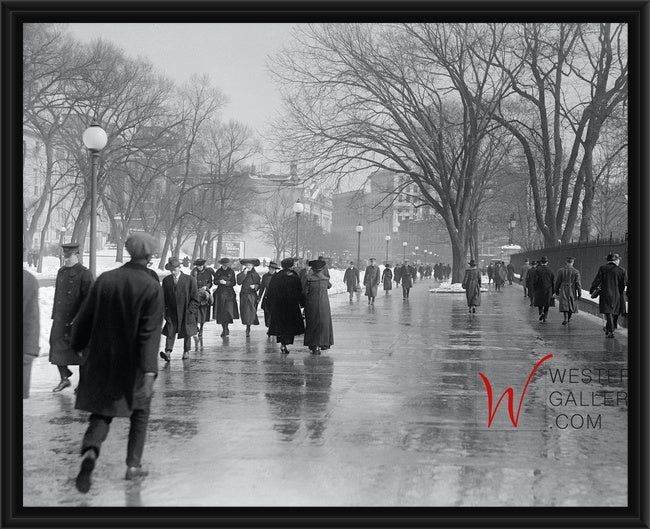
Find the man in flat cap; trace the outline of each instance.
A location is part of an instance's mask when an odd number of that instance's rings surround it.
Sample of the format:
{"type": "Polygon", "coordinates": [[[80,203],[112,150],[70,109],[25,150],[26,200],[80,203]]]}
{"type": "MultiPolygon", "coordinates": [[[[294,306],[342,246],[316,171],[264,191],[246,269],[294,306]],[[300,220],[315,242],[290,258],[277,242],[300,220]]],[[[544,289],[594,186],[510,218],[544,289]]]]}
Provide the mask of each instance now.
{"type": "Polygon", "coordinates": [[[83,302],[89,294],[93,281],[92,275],[88,268],[79,263],[79,244],[75,243],[62,244],[63,260],[63,265],[58,271],[56,281],[52,315],[53,322],[50,334],[50,342],[49,362],[57,366],[61,380],[52,391],[59,392],[71,386],[69,378],[73,373],[68,366],[73,365],[79,365],[83,363],[83,355],[72,349],[70,345],[70,333],[73,322],[83,302]]]}
{"type": "Polygon", "coordinates": [[[82,441],[82,463],[75,483],[78,490],[86,494],[91,487],[91,477],[103,442],[107,437],[113,417],[130,417],[130,429],[128,438],[125,479],[134,479],[148,474],[142,468],[141,463],[149,417],[154,380],[158,371],[157,355],[163,311],[163,293],[159,282],[152,277],[146,266],[157,246],[155,239],[146,233],[136,233],[127,238],[125,246],[132,259],[120,267],[100,274],[75,320],[72,330],[72,348],[77,351],[88,349],[87,358],[81,369],[81,376],[75,408],[90,412],[89,424],[82,441]]]}
{"type": "Polygon", "coordinates": [[[599,312],[606,315],[606,323],[604,330],[607,338],[614,338],[614,332],[616,329],[619,315],[626,315],[625,289],[627,284],[627,274],[625,269],[620,266],[620,256],[614,252],[607,255],[607,263],[599,268],[598,272],[591,285],[590,290],[591,296],[599,298],[599,312]]]}

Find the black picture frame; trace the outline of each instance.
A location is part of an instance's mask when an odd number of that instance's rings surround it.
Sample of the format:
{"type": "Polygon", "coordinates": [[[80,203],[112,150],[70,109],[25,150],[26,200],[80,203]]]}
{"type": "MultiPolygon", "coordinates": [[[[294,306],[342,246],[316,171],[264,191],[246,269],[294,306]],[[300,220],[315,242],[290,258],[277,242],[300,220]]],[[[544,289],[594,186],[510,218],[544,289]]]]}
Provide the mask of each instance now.
{"type": "Polygon", "coordinates": [[[181,2],[115,1],[5,1],[1,2],[2,66],[2,247],[9,252],[11,263],[3,268],[2,279],[2,497],[1,526],[11,527],[395,527],[649,527],[649,404],[648,322],[650,318],[646,304],[650,290],[646,268],[650,260],[648,157],[650,44],[649,1],[508,1],[492,2],[480,1],[331,2],[195,1],[181,2]],[[267,22],[425,20],[568,20],[583,21],[614,20],[630,24],[630,133],[629,276],[638,287],[630,300],[629,341],[629,503],[627,508],[363,508],[120,508],[27,508],[22,506],[22,426],[21,377],[19,316],[16,309],[22,296],[18,278],[21,262],[20,210],[21,184],[21,57],[22,38],[21,25],[26,22],[176,22],[205,21],[233,22],[244,21],[267,22]]]}

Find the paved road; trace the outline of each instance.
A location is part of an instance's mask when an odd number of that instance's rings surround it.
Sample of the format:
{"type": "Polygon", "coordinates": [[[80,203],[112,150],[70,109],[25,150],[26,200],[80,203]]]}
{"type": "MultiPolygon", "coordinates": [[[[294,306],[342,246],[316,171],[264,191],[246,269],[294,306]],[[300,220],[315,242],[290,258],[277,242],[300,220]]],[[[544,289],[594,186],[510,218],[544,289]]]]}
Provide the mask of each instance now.
{"type": "Polygon", "coordinates": [[[24,403],[24,505],[109,506],[619,506],[627,503],[626,332],[605,340],[600,319],[584,314],[575,315],[569,328],[560,325],[561,317],[553,308],[548,323],[541,324],[516,285],[485,294],[477,315],[469,315],[462,295],[428,293],[433,281],[417,282],[407,303],[398,291],[379,296],[373,309],[364,297],[350,305],[345,294],[331,298],[336,345],[321,357],[311,356],[306,347],[294,346],[289,356],[279,355],[279,346],[266,338],[263,326],[254,329],[248,340],[239,326],[224,343],[213,321],[206,329],[205,346],[183,362],[178,345],[169,366],[161,362],[144,461],[151,474],[141,482],[124,481],[127,420],[116,419],[101,454],[90,494],[82,495],[74,489],[80,443],[88,415],[74,410],[73,393],[51,394],[58,372],[42,357],[35,363],[32,397],[24,403]],[[515,429],[504,401],[488,429],[487,393],[479,372],[485,375],[494,389],[494,402],[509,385],[515,390],[513,413],[515,420],[521,392],[532,368],[547,354],[552,354],[531,377],[515,429]],[[556,377],[571,368],[575,376],[556,377]]]}

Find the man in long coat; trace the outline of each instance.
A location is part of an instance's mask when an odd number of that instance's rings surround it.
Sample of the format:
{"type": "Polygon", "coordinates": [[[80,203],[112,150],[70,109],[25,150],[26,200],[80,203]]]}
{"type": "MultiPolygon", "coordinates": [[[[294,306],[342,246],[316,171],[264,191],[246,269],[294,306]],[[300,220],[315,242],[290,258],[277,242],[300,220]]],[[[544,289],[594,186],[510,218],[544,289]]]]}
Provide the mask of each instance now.
{"type": "Polygon", "coordinates": [[[73,374],[68,365],[79,365],[83,363],[83,356],[72,349],[70,345],[70,333],[73,322],[83,302],[89,294],[93,281],[92,275],[88,268],[79,263],[79,244],[75,243],[62,244],[64,263],[57,274],[52,316],[53,321],[49,339],[50,345],[49,362],[57,366],[60,376],[60,381],[53,391],[58,392],[72,385],[68,378],[73,374]]]}
{"type": "Polygon", "coordinates": [[[619,315],[626,315],[625,294],[625,290],[627,282],[627,277],[626,270],[619,265],[621,257],[617,254],[609,254],[607,257],[607,263],[600,267],[590,287],[590,294],[599,296],[599,312],[606,315],[606,325],[604,329],[608,338],[613,338],[619,315]]]}
{"type": "MultiPolygon", "coordinates": [[[[264,312],[264,317],[265,325],[268,329],[270,325],[270,312],[266,293],[271,280],[280,268],[275,261],[270,261],[268,268],[268,272],[261,277],[260,287],[258,293],[258,298],[261,303],[260,305],[264,312]]],[[[271,336],[270,332],[267,331],[267,335],[271,336]]],[[[293,267],[293,260],[291,260],[292,265],[293,267]]]]}
{"type": "Polygon", "coordinates": [[[412,288],[413,284],[411,269],[410,265],[408,263],[408,259],[405,259],[400,272],[401,281],[403,293],[403,300],[408,300],[409,298],[410,289],[412,288]]]}
{"type": "Polygon", "coordinates": [[[530,268],[527,273],[525,278],[525,282],[526,288],[530,302],[529,306],[532,307],[534,306],[534,279],[537,271],[538,263],[532,260],[530,268]]]}
{"type": "Polygon", "coordinates": [[[292,269],[294,262],[294,258],[287,258],[281,261],[282,270],[272,275],[265,296],[266,302],[270,315],[269,335],[276,336],[276,341],[281,344],[281,351],[284,355],[289,353],[287,345],[294,343],[294,337],[305,333],[305,329],[301,309],[305,304],[305,298],[298,273],[292,269]]]}
{"type": "Polygon", "coordinates": [[[250,331],[251,325],[259,325],[259,321],[257,314],[258,291],[261,283],[261,278],[253,266],[259,266],[260,262],[259,259],[250,259],[244,258],[239,261],[245,268],[237,274],[236,280],[238,285],[241,285],[240,296],[240,315],[242,324],[246,325],[246,337],[250,336],[250,331]]]}
{"type": "Polygon", "coordinates": [[[512,285],[512,282],[514,278],[514,274],[515,270],[514,265],[510,261],[506,266],[506,271],[507,279],[509,283],[509,285],[512,285]]]}
{"type": "Polygon", "coordinates": [[[558,271],[555,283],[555,293],[559,299],[559,311],[563,313],[564,319],[561,325],[567,325],[570,321],[572,313],[578,313],[577,301],[581,296],[581,281],[579,271],[572,266],[576,258],[568,257],[566,260],[566,265],[558,271]]]}
{"type": "Polygon", "coordinates": [[[523,287],[524,297],[528,296],[527,282],[526,278],[528,271],[531,267],[529,263],[529,259],[525,259],[521,269],[520,278],[520,283],[521,283],[523,287]]]}
{"type": "Polygon", "coordinates": [[[329,280],[323,273],[325,262],[321,260],[309,261],[310,270],[307,275],[303,288],[303,292],[305,296],[305,312],[306,324],[304,344],[309,347],[312,354],[320,354],[322,349],[328,349],[334,342],[328,290],[332,286],[329,280]]]}
{"type": "Polygon", "coordinates": [[[547,257],[543,256],[540,261],[535,273],[534,282],[534,305],[538,307],[539,315],[539,322],[546,323],[548,312],[550,306],[555,306],[553,294],[554,292],[554,275],[548,266],[548,261],[547,257]]]}
{"type": "Polygon", "coordinates": [[[370,264],[367,267],[364,274],[364,285],[366,288],[365,294],[368,298],[368,305],[374,305],[374,301],[376,297],[380,280],[380,273],[379,268],[375,265],[376,259],[371,257],[369,260],[370,264]]]}
{"type": "Polygon", "coordinates": [[[39,288],[37,279],[27,270],[23,269],[23,398],[29,398],[32,363],[34,359],[38,357],[39,352],[40,324],[38,293],[39,288]]]}
{"type": "Polygon", "coordinates": [[[195,337],[195,345],[198,346],[198,342],[202,342],[202,333],[205,322],[210,320],[210,308],[212,304],[212,298],[211,289],[213,285],[213,278],[214,270],[205,266],[207,260],[199,258],[194,261],[195,268],[189,273],[196,280],[199,298],[199,306],[197,312],[198,333],[195,337]]]}
{"type": "Polygon", "coordinates": [[[222,330],[221,337],[225,337],[229,335],[228,325],[236,319],[239,319],[239,314],[236,296],[234,289],[236,282],[235,274],[230,265],[230,258],[224,257],[218,261],[221,266],[214,272],[214,283],[217,287],[214,297],[214,308],[213,312],[217,323],[222,325],[222,330]]]}
{"type": "Polygon", "coordinates": [[[469,267],[466,269],[463,281],[461,286],[466,292],[466,298],[470,313],[476,313],[475,307],[480,306],[481,300],[481,271],[476,267],[476,263],[473,259],[468,263],[469,267]]]}
{"type": "Polygon", "coordinates": [[[160,351],[160,357],[168,363],[170,360],[176,337],[183,339],[183,359],[188,359],[191,346],[191,337],[197,334],[198,330],[196,316],[199,305],[199,297],[196,279],[190,275],[181,272],[181,262],[176,258],[172,257],[164,267],[172,273],[163,279],[162,284],[164,296],[164,316],[165,324],[161,333],[166,337],[165,351],[160,351]]]}
{"type": "Polygon", "coordinates": [[[492,263],[490,262],[487,267],[488,285],[493,280],[494,274],[494,267],[492,263]]]}
{"type": "Polygon", "coordinates": [[[402,267],[400,263],[398,262],[395,267],[394,270],[394,280],[397,286],[398,285],[399,285],[401,279],[402,267]]]}
{"type": "Polygon", "coordinates": [[[354,266],[354,262],[350,261],[349,265],[344,274],[343,280],[346,285],[347,292],[349,293],[349,298],[351,304],[353,300],[353,295],[357,290],[359,286],[360,282],[359,270],[354,266]]]}
{"type": "Polygon", "coordinates": [[[132,259],[119,268],[101,274],[93,286],[73,325],[71,347],[78,352],[88,347],[87,359],[81,368],[81,375],[75,407],[91,413],[81,448],[82,459],[81,468],[76,480],[76,488],[83,493],[88,492],[95,463],[114,417],[130,417],[126,480],[146,475],[141,466],[154,382],[158,370],[157,353],[163,309],[163,293],[160,285],[147,270],[147,262],[156,249],[157,243],[150,235],[139,233],[130,236],[124,244],[132,259]]]}
{"type": "Polygon", "coordinates": [[[393,274],[390,263],[386,263],[384,270],[383,269],[381,280],[383,284],[383,288],[387,296],[389,290],[392,290],[392,286],[393,274]]]}

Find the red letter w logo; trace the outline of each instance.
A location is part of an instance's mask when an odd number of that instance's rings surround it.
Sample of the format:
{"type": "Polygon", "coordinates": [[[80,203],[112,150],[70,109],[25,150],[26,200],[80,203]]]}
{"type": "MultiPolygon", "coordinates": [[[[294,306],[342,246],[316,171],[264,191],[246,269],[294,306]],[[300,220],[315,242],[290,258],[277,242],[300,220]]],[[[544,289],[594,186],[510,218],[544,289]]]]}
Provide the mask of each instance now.
{"type": "Polygon", "coordinates": [[[486,388],[488,400],[488,428],[490,428],[499,406],[506,395],[508,396],[508,411],[512,425],[517,428],[521,409],[528,386],[533,375],[543,362],[553,357],[553,354],[548,354],[538,361],[530,373],[522,391],[516,415],[514,413],[514,390],[510,386],[504,391],[494,407],[492,407],[493,398],[492,387],[490,381],[483,373],[479,372],[486,388]]]}

